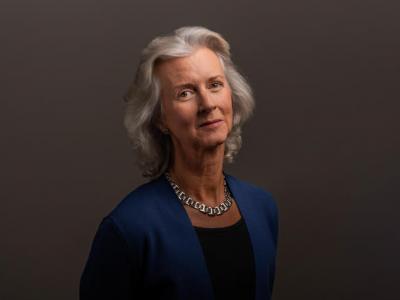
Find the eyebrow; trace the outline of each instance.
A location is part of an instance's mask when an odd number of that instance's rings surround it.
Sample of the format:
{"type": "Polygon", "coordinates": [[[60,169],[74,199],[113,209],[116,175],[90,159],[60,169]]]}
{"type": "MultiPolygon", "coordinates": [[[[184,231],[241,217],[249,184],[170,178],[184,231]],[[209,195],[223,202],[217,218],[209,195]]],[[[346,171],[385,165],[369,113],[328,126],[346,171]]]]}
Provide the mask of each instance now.
{"type": "Polygon", "coordinates": [[[186,88],[191,88],[195,85],[191,83],[183,83],[185,84],[181,84],[174,87],[175,92],[176,90],[180,90],[186,88]]]}
{"type": "MultiPolygon", "coordinates": [[[[174,90],[178,90],[184,88],[191,88],[195,85],[192,83],[181,83],[183,84],[176,85],[174,88],[174,90]]],[[[210,77],[207,81],[211,81],[215,80],[219,78],[223,79],[224,77],[221,75],[218,75],[210,77]]]]}

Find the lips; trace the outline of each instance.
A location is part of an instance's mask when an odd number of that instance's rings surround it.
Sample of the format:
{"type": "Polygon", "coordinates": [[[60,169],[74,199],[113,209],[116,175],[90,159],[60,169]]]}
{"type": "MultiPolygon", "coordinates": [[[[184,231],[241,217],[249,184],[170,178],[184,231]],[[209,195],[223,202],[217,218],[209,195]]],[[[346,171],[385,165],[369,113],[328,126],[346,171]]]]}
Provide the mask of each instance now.
{"type": "Polygon", "coordinates": [[[221,121],[223,120],[219,119],[216,119],[214,120],[207,121],[205,122],[200,124],[200,127],[208,126],[209,125],[220,122],[221,121]]]}

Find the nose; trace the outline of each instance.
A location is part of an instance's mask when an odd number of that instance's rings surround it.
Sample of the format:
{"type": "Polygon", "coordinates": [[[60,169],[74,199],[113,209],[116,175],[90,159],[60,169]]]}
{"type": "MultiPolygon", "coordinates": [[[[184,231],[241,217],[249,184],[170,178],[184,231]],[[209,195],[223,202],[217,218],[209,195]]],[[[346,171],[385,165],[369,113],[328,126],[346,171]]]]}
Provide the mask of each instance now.
{"type": "Polygon", "coordinates": [[[212,95],[211,96],[211,92],[206,89],[205,89],[199,92],[199,111],[200,113],[205,112],[209,112],[215,109],[216,107],[216,105],[212,95]]]}

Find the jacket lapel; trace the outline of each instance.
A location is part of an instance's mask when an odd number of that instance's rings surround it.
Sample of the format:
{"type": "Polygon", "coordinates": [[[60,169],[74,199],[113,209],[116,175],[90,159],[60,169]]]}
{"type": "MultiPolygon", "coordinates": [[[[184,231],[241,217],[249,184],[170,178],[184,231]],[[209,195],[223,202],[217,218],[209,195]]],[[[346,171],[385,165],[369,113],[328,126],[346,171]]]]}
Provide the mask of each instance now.
{"type": "Polygon", "coordinates": [[[168,242],[174,253],[173,257],[178,257],[179,263],[178,265],[175,260],[171,261],[173,276],[175,278],[185,277],[185,280],[179,280],[179,299],[210,299],[214,299],[213,287],[201,245],[196,232],[183,206],[177,198],[175,193],[165,176],[161,176],[159,183],[159,190],[162,191],[163,195],[161,204],[166,217],[165,225],[168,229],[167,237],[168,235],[168,242]],[[189,280],[190,284],[186,284],[189,280]]]}
{"type": "Polygon", "coordinates": [[[229,175],[225,174],[227,184],[238,206],[242,216],[243,217],[247,227],[252,245],[255,262],[256,278],[256,299],[269,299],[269,289],[267,269],[268,263],[267,259],[268,255],[267,254],[270,250],[266,241],[265,234],[266,229],[268,226],[264,212],[257,199],[250,193],[255,193],[242,184],[235,178],[229,175]]]}

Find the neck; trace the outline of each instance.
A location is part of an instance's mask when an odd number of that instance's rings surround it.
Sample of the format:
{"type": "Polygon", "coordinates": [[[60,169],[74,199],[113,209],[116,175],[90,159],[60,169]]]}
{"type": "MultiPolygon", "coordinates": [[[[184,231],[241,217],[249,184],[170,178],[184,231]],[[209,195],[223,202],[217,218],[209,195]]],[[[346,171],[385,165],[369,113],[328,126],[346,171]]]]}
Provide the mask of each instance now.
{"type": "Polygon", "coordinates": [[[224,181],[223,172],[224,144],[211,150],[188,154],[176,148],[174,149],[173,164],[169,171],[172,177],[185,193],[189,195],[198,201],[202,202],[210,206],[215,206],[221,203],[224,198],[224,181]]]}

